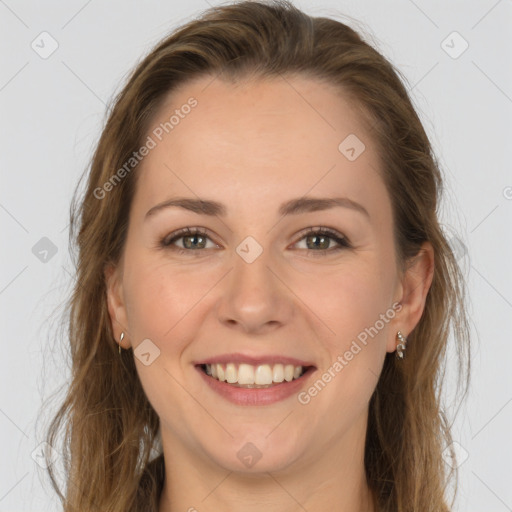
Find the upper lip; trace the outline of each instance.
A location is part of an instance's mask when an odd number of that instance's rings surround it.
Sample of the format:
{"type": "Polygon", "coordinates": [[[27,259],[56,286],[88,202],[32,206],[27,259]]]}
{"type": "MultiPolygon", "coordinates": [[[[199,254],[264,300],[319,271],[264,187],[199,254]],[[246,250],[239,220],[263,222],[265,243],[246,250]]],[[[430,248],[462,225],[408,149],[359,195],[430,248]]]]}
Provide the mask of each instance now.
{"type": "Polygon", "coordinates": [[[232,353],[230,354],[223,354],[209,357],[195,362],[194,365],[215,364],[223,364],[232,363],[243,364],[243,363],[255,366],[266,364],[270,365],[279,364],[290,364],[296,366],[309,367],[314,365],[314,363],[282,355],[266,355],[252,356],[239,353],[232,353]]]}

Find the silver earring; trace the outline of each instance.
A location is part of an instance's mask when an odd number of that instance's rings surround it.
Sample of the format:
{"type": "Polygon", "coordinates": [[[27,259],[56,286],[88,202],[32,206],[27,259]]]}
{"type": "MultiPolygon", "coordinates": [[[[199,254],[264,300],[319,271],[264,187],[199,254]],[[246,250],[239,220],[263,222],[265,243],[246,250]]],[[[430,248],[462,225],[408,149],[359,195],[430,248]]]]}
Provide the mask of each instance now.
{"type": "Polygon", "coordinates": [[[121,354],[121,343],[123,340],[125,336],[124,332],[122,332],[120,336],[119,345],[118,343],[119,349],[119,354],[121,354]]]}
{"type": "Polygon", "coordinates": [[[396,355],[397,359],[403,360],[404,358],[406,348],[407,340],[401,332],[402,331],[398,331],[397,334],[397,338],[399,342],[397,346],[396,355]]]}

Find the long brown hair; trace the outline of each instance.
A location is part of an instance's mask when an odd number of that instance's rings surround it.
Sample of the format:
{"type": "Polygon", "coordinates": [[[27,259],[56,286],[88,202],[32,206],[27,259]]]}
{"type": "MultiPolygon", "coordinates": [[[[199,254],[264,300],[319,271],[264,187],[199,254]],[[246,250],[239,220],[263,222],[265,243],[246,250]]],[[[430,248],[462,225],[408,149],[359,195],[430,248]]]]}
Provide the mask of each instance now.
{"type": "Polygon", "coordinates": [[[86,189],[77,201],[78,186],[71,207],[70,244],[77,249],[76,283],[69,299],[69,342],[72,370],[66,397],[47,430],[47,442],[59,452],[65,463],[66,491],[60,491],[52,461],[48,461],[51,480],[67,512],[156,510],[164,476],[163,453],[154,458],[158,443],[159,418],[147,399],[138,378],[132,352],[117,353],[107,308],[104,270],[107,264],[116,264],[123,250],[127,229],[128,214],[136,184],[136,166],[99,198],[100,190],[144,143],[150,120],[168,92],[192,79],[210,74],[233,80],[242,77],[272,77],[300,74],[337,86],[342,94],[350,96],[378,146],[383,166],[383,177],[392,202],[396,250],[402,270],[426,240],[433,245],[435,256],[434,276],[421,320],[408,338],[407,359],[398,363],[394,354],[387,354],[380,378],[370,402],[365,454],[365,470],[378,512],[447,512],[446,486],[454,474],[444,462],[443,451],[455,458],[449,424],[442,406],[442,374],[449,337],[453,334],[458,366],[458,391],[462,382],[469,385],[470,341],[463,275],[437,217],[442,188],[442,176],[428,138],[409,97],[400,73],[353,29],[334,19],[308,16],[284,0],[270,3],[244,1],[209,9],[198,19],[191,21],[160,42],[138,65],[113,103],[86,176],[86,189]],[[59,433],[65,425],[62,448],[58,449],[59,433]]]}

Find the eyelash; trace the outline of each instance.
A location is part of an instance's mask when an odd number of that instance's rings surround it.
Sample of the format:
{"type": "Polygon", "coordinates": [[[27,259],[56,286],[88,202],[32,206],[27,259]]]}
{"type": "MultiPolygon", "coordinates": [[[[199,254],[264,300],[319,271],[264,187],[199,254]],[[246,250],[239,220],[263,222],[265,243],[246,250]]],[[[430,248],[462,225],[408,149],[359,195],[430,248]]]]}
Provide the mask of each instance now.
{"type": "MultiPolygon", "coordinates": [[[[309,253],[317,253],[313,256],[327,256],[327,253],[331,253],[346,249],[352,248],[351,244],[347,238],[336,231],[326,227],[320,227],[316,228],[309,228],[301,233],[301,237],[298,241],[302,240],[308,236],[313,235],[326,235],[339,245],[333,248],[317,250],[307,249],[305,250],[309,253]]],[[[184,249],[172,246],[173,243],[186,236],[200,235],[209,238],[207,232],[201,228],[184,228],[168,235],[160,240],[159,246],[160,248],[173,250],[179,254],[190,253],[196,250],[193,249],[184,249]]]]}

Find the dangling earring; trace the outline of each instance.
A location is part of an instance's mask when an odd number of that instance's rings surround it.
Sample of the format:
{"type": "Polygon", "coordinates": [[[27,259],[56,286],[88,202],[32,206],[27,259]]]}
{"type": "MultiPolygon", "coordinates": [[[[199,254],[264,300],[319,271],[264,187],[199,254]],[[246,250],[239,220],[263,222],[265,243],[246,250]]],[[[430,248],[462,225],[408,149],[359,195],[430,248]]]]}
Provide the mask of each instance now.
{"type": "Polygon", "coordinates": [[[398,331],[397,334],[397,338],[399,342],[397,346],[396,355],[397,359],[403,360],[404,358],[406,347],[407,340],[401,332],[402,331],[398,331]]]}
{"type": "Polygon", "coordinates": [[[121,354],[121,343],[123,340],[125,336],[124,332],[122,332],[120,336],[119,345],[118,343],[119,349],[119,354],[121,354]]]}

